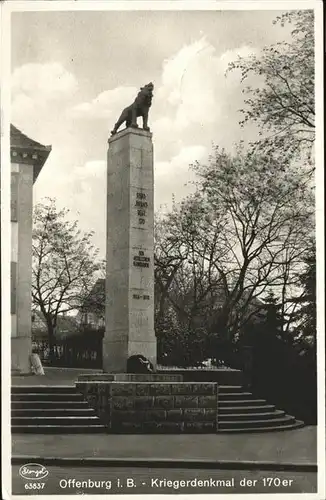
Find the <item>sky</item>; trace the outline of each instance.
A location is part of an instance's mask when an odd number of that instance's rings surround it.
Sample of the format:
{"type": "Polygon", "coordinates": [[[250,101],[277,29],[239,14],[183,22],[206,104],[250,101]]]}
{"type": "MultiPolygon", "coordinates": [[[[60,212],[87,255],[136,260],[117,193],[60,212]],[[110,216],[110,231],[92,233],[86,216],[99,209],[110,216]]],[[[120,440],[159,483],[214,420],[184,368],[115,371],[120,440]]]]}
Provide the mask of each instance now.
{"type": "Polygon", "coordinates": [[[105,257],[106,208],[106,159],[109,133],[123,108],[132,103],[140,87],[149,82],[154,82],[154,98],[149,117],[149,125],[153,133],[154,153],[155,210],[169,210],[173,197],[178,201],[191,192],[194,175],[189,166],[196,161],[206,161],[214,143],[230,151],[238,141],[254,139],[257,132],[252,125],[242,130],[239,124],[243,102],[239,73],[233,72],[225,76],[228,64],[241,56],[260,53],[264,46],[290,39],[290,30],[271,23],[281,11],[258,11],[192,11],[16,12],[12,14],[11,87],[12,99],[11,120],[13,124],[34,140],[52,146],[52,151],[34,186],[34,204],[48,197],[56,198],[57,206],[70,209],[72,219],[78,219],[80,228],[85,231],[94,230],[93,242],[100,250],[101,257],[105,257]]]}

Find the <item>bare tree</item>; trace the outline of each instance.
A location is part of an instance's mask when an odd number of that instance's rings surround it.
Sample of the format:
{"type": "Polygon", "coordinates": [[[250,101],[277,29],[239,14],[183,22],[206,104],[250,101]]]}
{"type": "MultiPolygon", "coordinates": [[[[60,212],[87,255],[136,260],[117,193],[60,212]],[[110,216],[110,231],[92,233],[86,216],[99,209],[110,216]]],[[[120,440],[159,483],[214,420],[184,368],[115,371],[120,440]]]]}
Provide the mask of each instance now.
{"type": "Polygon", "coordinates": [[[290,166],[285,171],[279,163],[269,155],[247,152],[240,148],[233,157],[216,147],[207,165],[199,164],[194,166],[199,179],[197,192],[166,216],[164,232],[161,236],[159,256],[167,252],[176,259],[177,265],[164,287],[165,300],[179,313],[189,320],[189,327],[197,316],[212,330],[218,330],[221,336],[229,340],[234,338],[248,322],[264,308],[263,298],[272,290],[282,302],[284,309],[289,306],[288,300],[299,285],[298,273],[308,250],[308,234],[313,232],[313,193],[310,186],[310,178],[305,169],[296,165],[290,166]]]}
{"type": "Polygon", "coordinates": [[[210,316],[209,311],[213,309],[218,296],[219,280],[217,273],[213,271],[212,262],[212,256],[217,249],[219,226],[206,228],[211,234],[211,238],[206,237],[203,222],[204,210],[201,204],[202,200],[192,198],[184,201],[179,208],[175,206],[171,212],[161,219],[156,231],[156,246],[155,253],[156,271],[155,275],[159,310],[156,318],[161,318],[166,312],[167,308],[172,307],[181,323],[189,328],[195,327],[200,316],[201,327],[203,320],[205,310],[208,320],[210,316]]]}
{"type": "Polygon", "coordinates": [[[314,228],[313,219],[314,207],[310,176],[304,168],[297,165],[288,165],[286,170],[270,155],[249,153],[240,148],[235,156],[231,156],[216,148],[208,165],[197,165],[196,170],[201,179],[200,191],[210,206],[211,214],[218,213],[218,219],[223,214],[224,222],[220,237],[224,247],[224,256],[217,255],[215,264],[224,284],[226,300],[223,309],[227,331],[234,333],[252,316],[259,305],[259,299],[271,289],[283,298],[283,304],[298,284],[297,270],[301,267],[309,245],[307,235],[312,233],[314,228]]]}
{"type": "Polygon", "coordinates": [[[103,263],[98,260],[98,250],[91,245],[92,232],[82,233],[78,228],[78,222],[67,220],[68,210],[57,210],[54,199],[47,199],[46,203],[41,203],[36,206],[34,212],[33,244],[32,295],[33,305],[42,312],[47,325],[49,341],[50,356],[53,356],[53,348],[58,315],[77,309],[81,306],[95,283],[98,273],[103,267],[103,263]]]}

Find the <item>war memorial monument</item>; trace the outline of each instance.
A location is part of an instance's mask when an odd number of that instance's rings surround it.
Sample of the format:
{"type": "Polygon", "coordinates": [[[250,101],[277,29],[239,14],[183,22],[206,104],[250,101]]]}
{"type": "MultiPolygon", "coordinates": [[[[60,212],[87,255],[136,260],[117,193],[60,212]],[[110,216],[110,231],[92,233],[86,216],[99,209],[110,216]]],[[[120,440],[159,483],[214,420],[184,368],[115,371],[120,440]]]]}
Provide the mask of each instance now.
{"type": "Polygon", "coordinates": [[[156,363],[156,341],[154,329],[154,209],[153,205],[154,195],[153,152],[152,136],[147,123],[149,109],[152,100],[153,84],[150,83],[141,89],[133,105],[125,109],[114,128],[110,139],[107,163],[107,244],[106,297],[106,327],[103,348],[103,367],[106,372],[127,372],[127,359],[134,355],[144,355],[155,367],[156,363]],[[137,115],[143,116],[143,129],[137,128],[137,115]],[[118,128],[125,120],[127,128],[117,134],[118,128]]]}
{"type": "Polygon", "coordinates": [[[107,180],[107,258],[106,281],[106,322],[103,344],[103,368],[105,373],[97,375],[82,375],[78,378],[77,385],[112,432],[215,432],[217,428],[217,383],[184,383],[180,374],[169,374],[155,373],[156,363],[156,340],[154,326],[154,184],[152,135],[148,126],[148,114],[153,98],[153,84],[149,83],[141,88],[133,104],[124,110],[111,133],[109,140],[107,180]],[[143,128],[138,128],[137,119],[140,115],[143,120],[143,128]],[[126,130],[117,131],[126,122],[126,130]]]}
{"type": "MultiPolygon", "coordinates": [[[[148,116],[153,97],[154,84],[149,83],[141,88],[134,102],[123,110],[108,139],[107,174],[107,232],[106,237],[107,259],[105,304],[106,314],[103,344],[103,371],[78,375],[74,386],[63,388],[47,385],[12,386],[12,433],[49,433],[200,433],[268,431],[301,427],[303,422],[251,394],[243,385],[243,372],[237,369],[195,370],[181,370],[157,369],[156,356],[156,340],[154,324],[154,180],[152,135],[148,125],[148,116]],[[137,124],[137,117],[142,117],[142,129],[137,124]],[[53,413],[53,404],[58,405],[55,417],[53,413]],[[30,411],[31,418],[25,415],[26,410],[30,411]],[[119,130],[124,123],[127,128],[119,130]]],[[[51,149],[27,138],[13,127],[11,136],[12,168],[12,234],[17,237],[12,244],[12,373],[27,374],[32,355],[30,320],[30,299],[24,302],[31,284],[32,186],[51,149]]]]}

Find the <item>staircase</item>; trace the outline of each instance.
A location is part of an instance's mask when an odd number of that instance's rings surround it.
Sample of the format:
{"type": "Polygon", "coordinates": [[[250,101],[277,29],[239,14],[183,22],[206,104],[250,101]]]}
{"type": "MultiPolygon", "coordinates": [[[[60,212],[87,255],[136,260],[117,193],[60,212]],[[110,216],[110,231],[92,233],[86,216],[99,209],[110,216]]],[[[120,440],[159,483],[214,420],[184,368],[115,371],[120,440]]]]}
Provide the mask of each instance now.
{"type": "Polygon", "coordinates": [[[24,433],[55,434],[70,433],[74,434],[79,433],[101,433],[105,432],[105,428],[101,423],[95,412],[84,398],[82,394],[78,393],[74,386],[13,386],[11,389],[11,425],[12,433],[24,433]]]}
{"type": "Polygon", "coordinates": [[[221,433],[265,432],[287,430],[303,427],[304,423],[295,419],[295,417],[286,414],[285,411],[276,409],[274,405],[268,404],[264,399],[256,399],[250,392],[246,392],[241,386],[219,386],[218,405],[218,432],[221,433]]]}
{"type": "MultiPolygon", "coordinates": [[[[59,434],[68,433],[75,434],[106,433],[106,429],[97,416],[95,411],[74,386],[13,386],[11,390],[11,423],[12,433],[59,434]]],[[[276,409],[274,405],[268,404],[265,400],[255,398],[250,392],[246,392],[241,386],[220,386],[218,396],[218,433],[233,433],[277,431],[294,429],[304,426],[304,423],[287,414],[282,410],[276,409]]]]}

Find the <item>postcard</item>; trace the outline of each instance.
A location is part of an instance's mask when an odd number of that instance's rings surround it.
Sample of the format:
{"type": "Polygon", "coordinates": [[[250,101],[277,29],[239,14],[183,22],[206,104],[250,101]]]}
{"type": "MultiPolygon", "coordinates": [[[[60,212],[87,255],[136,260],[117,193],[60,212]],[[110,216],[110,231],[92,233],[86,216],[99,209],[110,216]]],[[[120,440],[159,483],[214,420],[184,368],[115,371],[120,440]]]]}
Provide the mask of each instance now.
{"type": "Polygon", "coordinates": [[[120,496],[238,498],[249,496],[291,498],[295,495],[313,499],[325,499],[325,393],[323,179],[322,6],[320,1],[267,2],[121,1],[6,1],[2,2],[1,153],[2,305],[3,483],[5,498],[93,496],[120,496]]]}

